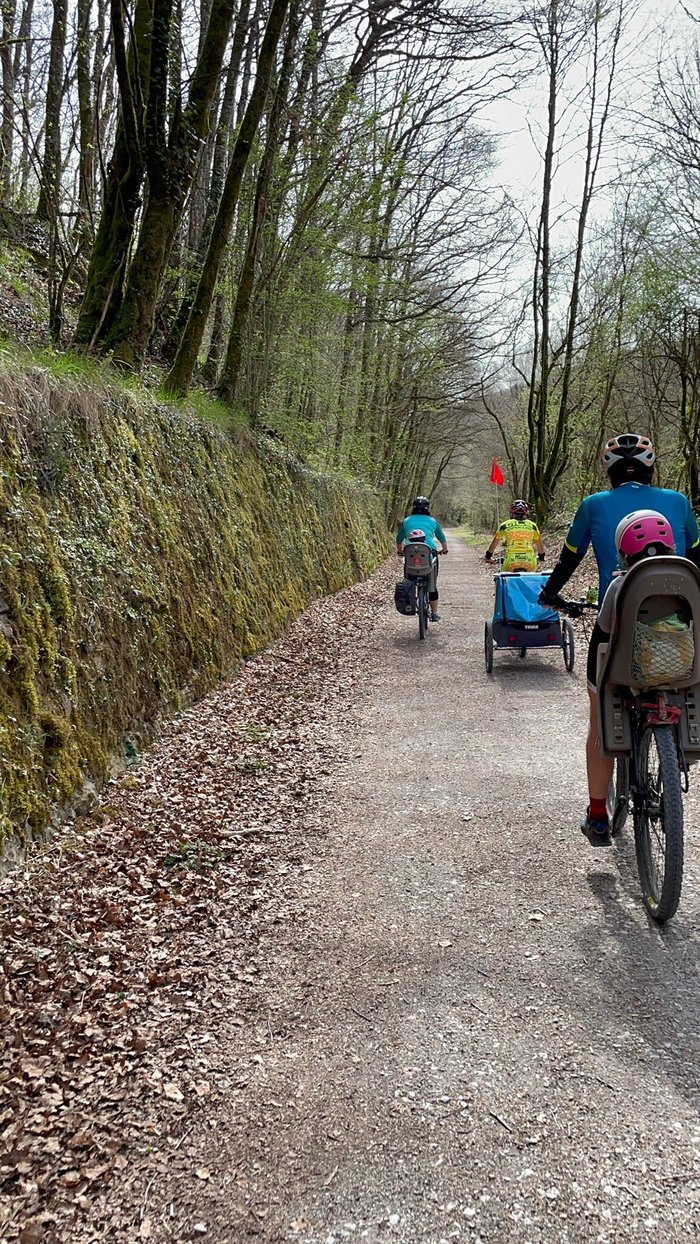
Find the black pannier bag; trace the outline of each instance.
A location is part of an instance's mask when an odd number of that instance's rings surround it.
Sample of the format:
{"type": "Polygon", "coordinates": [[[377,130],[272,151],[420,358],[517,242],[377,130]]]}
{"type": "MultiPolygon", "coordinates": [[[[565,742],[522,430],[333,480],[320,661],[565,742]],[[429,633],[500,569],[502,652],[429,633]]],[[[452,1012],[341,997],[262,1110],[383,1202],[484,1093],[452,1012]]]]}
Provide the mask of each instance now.
{"type": "Polygon", "coordinates": [[[415,595],[415,585],[410,580],[402,579],[396,583],[394,598],[396,608],[402,615],[414,615],[416,610],[415,595]]]}

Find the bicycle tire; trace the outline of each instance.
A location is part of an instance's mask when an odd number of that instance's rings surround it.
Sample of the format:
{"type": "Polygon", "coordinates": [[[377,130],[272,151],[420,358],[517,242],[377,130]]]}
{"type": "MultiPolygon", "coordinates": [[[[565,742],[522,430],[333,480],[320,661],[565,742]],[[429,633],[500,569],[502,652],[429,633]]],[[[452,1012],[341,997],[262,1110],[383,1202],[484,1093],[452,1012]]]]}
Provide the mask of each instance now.
{"type": "Polygon", "coordinates": [[[617,758],[614,773],[609,786],[607,800],[607,811],[613,837],[617,836],[622,830],[627,820],[629,809],[630,785],[630,772],[629,759],[625,756],[617,758]]]}
{"type": "Polygon", "coordinates": [[[485,624],[485,630],[484,643],[486,672],[489,674],[493,672],[493,654],[494,650],[493,631],[492,623],[488,621],[485,624]]]}
{"type": "Polygon", "coordinates": [[[419,637],[421,641],[426,638],[428,627],[428,602],[427,589],[424,584],[420,584],[418,590],[418,607],[419,637]]]}
{"type": "Polygon", "coordinates": [[[575,660],[575,644],[573,627],[569,620],[565,619],[563,626],[562,640],[563,656],[565,667],[568,672],[573,671],[575,660]]]}
{"type": "Polygon", "coordinates": [[[644,904],[654,920],[662,924],[672,917],[677,909],[681,893],[683,869],[683,811],[681,778],[675,731],[672,726],[648,726],[643,730],[636,766],[636,787],[634,797],[635,848],[644,904]],[[659,764],[649,757],[653,742],[659,764]]]}

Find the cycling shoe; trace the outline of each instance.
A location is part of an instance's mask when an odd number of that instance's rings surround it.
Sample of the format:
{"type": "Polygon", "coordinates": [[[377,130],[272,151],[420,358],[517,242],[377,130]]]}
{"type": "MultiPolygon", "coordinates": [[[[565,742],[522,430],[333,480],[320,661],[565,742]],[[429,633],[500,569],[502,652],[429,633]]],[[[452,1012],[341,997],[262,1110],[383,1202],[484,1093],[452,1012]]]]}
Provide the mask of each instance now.
{"type": "Polygon", "coordinates": [[[581,825],[581,830],[592,846],[611,846],[612,840],[608,818],[598,819],[594,819],[590,817],[589,809],[587,809],[586,814],[582,820],[581,825]]]}

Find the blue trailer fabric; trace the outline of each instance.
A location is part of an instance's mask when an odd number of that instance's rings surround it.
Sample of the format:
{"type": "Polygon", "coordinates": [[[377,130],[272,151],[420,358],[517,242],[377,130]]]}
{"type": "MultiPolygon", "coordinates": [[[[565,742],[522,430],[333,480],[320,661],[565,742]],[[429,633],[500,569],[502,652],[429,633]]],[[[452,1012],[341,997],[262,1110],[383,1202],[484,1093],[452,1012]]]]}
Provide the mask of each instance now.
{"type": "Polygon", "coordinates": [[[538,596],[549,577],[549,573],[523,573],[519,574],[500,574],[495,576],[496,594],[493,620],[529,623],[558,621],[558,613],[554,610],[540,606],[537,602],[538,596]]]}

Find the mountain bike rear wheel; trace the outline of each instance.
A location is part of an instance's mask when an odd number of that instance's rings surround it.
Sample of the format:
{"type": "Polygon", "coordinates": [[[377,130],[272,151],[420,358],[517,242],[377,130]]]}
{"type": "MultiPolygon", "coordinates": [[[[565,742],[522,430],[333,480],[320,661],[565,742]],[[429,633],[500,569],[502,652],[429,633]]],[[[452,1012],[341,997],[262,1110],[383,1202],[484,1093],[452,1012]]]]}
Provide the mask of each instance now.
{"type": "Polygon", "coordinates": [[[428,630],[428,617],[429,611],[428,590],[426,585],[421,583],[418,588],[418,604],[419,638],[425,640],[428,630]]]}
{"type": "Polygon", "coordinates": [[[638,754],[634,808],[635,847],[644,903],[651,916],[658,922],[664,922],[674,915],[680,899],[683,869],[683,811],[681,778],[675,730],[669,726],[649,726],[644,729],[638,754]]]}

